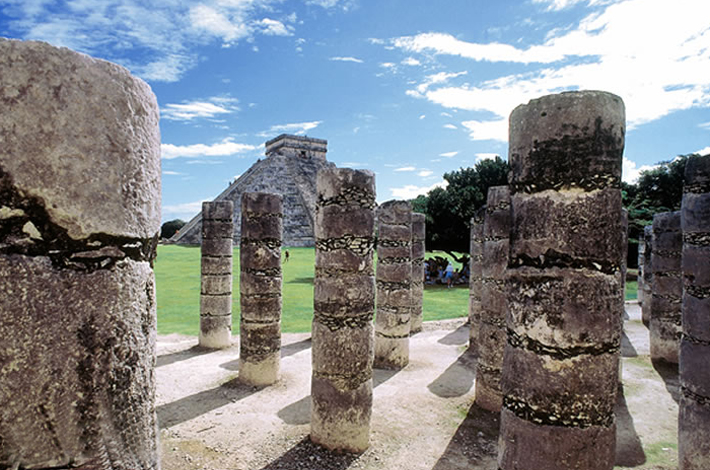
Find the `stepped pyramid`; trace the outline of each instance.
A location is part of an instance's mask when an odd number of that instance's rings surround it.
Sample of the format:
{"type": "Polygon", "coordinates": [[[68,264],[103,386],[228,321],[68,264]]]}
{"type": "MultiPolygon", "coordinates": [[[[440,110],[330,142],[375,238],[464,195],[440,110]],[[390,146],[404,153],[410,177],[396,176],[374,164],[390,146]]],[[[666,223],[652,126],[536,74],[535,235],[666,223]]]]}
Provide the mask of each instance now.
{"type": "MultiPolygon", "coordinates": [[[[265,192],[283,195],[284,215],[283,224],[284,228],[283,245],[292,247],[314,246],[314,220],[316,196],[316,175],[319,170],[336,166],[326,160],[327,140],[283,134],[265,143],[266,159],[260,159],[218,196],[214,200],[232,200],[234,204],[234,243],[239,244],[241,229],[241,195],[245,192],[265,192]]],[[[201,245],[202,217],[200,212],[169,240],[176,244],[201,245]]]]}

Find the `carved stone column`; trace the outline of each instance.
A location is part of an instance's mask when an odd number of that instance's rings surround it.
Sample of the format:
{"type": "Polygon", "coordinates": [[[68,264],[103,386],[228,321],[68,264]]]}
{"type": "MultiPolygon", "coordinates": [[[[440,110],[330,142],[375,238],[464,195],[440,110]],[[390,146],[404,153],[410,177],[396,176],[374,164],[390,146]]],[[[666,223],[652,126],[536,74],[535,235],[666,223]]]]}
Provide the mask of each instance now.
{"type": "Polygon", "coordinates": [[[647,328],[650,324],[651,312],[653,278],[652,257],[653,249],[653,229],[652,224],[644,227],[645,250],[644,254],[643,285],[642,318],[642,322],[647,328]]]}
{"type": "Polygon", "coordinates": [[[479,349],[479,335],[481,315],[482,264],[483,260],[483,227],[485,206],[476,212],[470,223],[470,268],[469,291],[469,309],[468,316],[470,328],[469,335],[469,348],[472,352],[477,354],[479,349]]]}
{"type": "Polygon", "coordinates": [[[412,300],[411,323],[410,334],[416,334],[422,330],[423,314],[423,296],[424,288],[425,268],[424,264],[426,247],[425,245],[426,233],[425,215],[420,213],[412,213],[412,291],[411,296],[412,300]]]}

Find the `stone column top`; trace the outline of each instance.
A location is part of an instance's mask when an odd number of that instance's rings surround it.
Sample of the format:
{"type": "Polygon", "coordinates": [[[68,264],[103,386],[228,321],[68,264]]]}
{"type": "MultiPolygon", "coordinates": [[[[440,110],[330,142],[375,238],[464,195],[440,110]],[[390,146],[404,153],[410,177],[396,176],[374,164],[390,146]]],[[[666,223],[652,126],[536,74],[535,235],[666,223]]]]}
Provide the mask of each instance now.
{"type": "Polygon", "coordinates": [[[0,133],[2,140],[0,155],[0,180],[15,194],[22,194],[32,207],[24,208],[48,220],[34,220],[35,225],[49,223],[75,240],[85,239],[92,235],[106,235],[145,239],[153,237],[160,229],[160,198],[147,198],[146,194],[160,194],[160,159],[159,110],[156,99],[148,85],[120,66],[42,42],[0,39],[0,74],[4,80],[0,92],[0,101],[7,104],[0,115],[0,133]],[[42,158],[24,158],[33,156],[42,154],[42,158]],[[22,132],[33,128],[31,135],[22,132]]]}

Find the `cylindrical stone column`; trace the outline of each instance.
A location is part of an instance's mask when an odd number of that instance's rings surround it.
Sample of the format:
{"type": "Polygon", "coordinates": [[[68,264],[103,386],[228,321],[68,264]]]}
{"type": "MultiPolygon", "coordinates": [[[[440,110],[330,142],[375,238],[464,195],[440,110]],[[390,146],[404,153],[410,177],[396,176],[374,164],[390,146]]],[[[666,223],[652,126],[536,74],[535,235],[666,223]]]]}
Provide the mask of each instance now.
{"type": "Polygon", "coordinates": [[[283,200],[282,195],[254,192],[242,193],[241,204],[240,278],[240,337],[239,378],[242,383],[256,386],[269,385],[278,381],[280,365],[282,295],[281,247],[283,232],[283,200]]]}
{"type": "Polygon", "coordinates": [[[233,242],[233,202],[229,199],[202,203],[201,281],[199,346],[216,349],[229,347],[231,343],[232,307],[232,264],[233,242]]]}
{"type": "Polygon", "coordinates": [[[423,296],[424,288],[425,268],[424,264],[426,247],[425,243],[426,231],[425,214],[417,213],[412,213],[412,289],[411,296],[412,302],[410,335],[413,335],[422,331],[423,315],[423,296]]]}
{"type": "Polygon", "coordinates": [[[685,182],[682,206],[682,221],[683,241],[682,268],[684,281],[682,315],[683,336],[681,341],[679,366],[681,389],[678,426],[679,444],[679,470],[698,470],[710,468],[710,373],[710,289],[710,154],[701,157],[695,156],[688,159],[685,171],[685,182]]]}
{"type": "Polygon", "coordinates": [[[637,263],[637,303],[642,306],[643,300],[643,294],[644,284],[643,280],[646,244],[645,239],[645,233],[642,231],[639,235],[637,263]]]}
{"type": "Polygon", "coordinates": [[[621,333],[619,270],[621,205],[620,183],[625,124],[623,101],[615,95],[594,91],[580,91],[547,96],[517,107],[510,116],[510,147],[512,224],[508,276],[508,334],[502,378],[504,400],[501,418],[498,464],[502,470],[567,470],[572,468],[590,470],[609,470],[614,466],[616,429],[614,415],[621,333]]]}
{"type": "Polygon", "coordinates": [[[644,227],[644,239],[645,241],[643,277],[643,289],[642,312],[642,323],[648,327],[650,323],[651,313],[653,278],[653,271],[652,267],[653,255],[653,228],[651,224],[644,227]]]}
{"type": "Polygon", "coordinates": [[[505,276],[508,263],[511,214],[510,203],[510,194],[508,186],[489,187],[483,226],[481,300],[481,312],[479,328],[477,370],[475,384],[475,401],[480,407],[490,411],[500,412],[503,397],[500,382],[504,351],[507,338],[506,321],[507,304],[506,295],[505,276]]]}
{"type": "Polygon", "coordinates": [[[334,168],[319,171],[317,178],[317,198],[315,227],[316,245],[316,266],[314,288],[314,317],[312,325],[312,383],[311,440],[329,449],[363,453],[369,446],[369,433],[372,404],[372,369],[374,354],[374,337],[372,320],[375,306],[375,281],[373,267],[375,204],[375,178],[373,172],[334,168]]]}
{"type": "Polygon", "coordinates": [[[650,333],[650,354],[653,361],[660,360],[677,364],[679,359],[680,338],[682,331],[681,325],[683,285],[681,267],[682,239],[681,222],[681,215],[680,211],[655,214],[653,220],[653,242],[652,265],[653,270],[651,312],[649,327],[650,333]]]}
{"type": "Polygon", "coordinates": [[[481,315],[482,264],[483,256],[483,225],[485,210],[485,206],[476,211],[470,222],[470,255],[469,302],[469,309],[468,313],[469,327],[469,350],[477,355],[479,346],[478,344],[481,315]]]}
{"type": "Polygon", "coordinates": [[[150,87],[120,66],[48,44],[0,39],[0,197],[0,414],[0,468],[70,468],[154,469],[159,467],[156,419],[154,409],[155,379],[156,305],[154,275],[152,268],[160,226],[160,159],[159,108],[150,87]]]}
{"type": "Polygon", "coordinates": [[[378,221],[376,287],[375,348],[374,367],[384,369],[401,369],[409,363],[409,342],[412,301],[411,297],[412,265],[411,259],[412,221],[411,202],[394,200],[383,203],[377,211],[378,221]]]}

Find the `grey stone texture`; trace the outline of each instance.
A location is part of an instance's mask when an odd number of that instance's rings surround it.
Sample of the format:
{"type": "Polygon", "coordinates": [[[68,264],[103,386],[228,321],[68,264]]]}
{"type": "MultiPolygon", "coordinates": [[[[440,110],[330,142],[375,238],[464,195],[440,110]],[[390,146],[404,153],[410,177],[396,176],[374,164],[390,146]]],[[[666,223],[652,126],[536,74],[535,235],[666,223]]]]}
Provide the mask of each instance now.
{"type": "Polygon", "coordinates": [[[198,341],[200,346],[215,349],[231,347],[232,303],[232,265],[233,201],[228,201],[202,202],[202,216],[201,275],[200,318],[200,329],[198,341]]]}
{"type": "MultiPolygon", "coordinates": [[[[314,246],[314,214],[316,202],[316,176],[318,171],[328,168],[333,168],[334,164],[326,160],[327,140],[283,134],[265,143],[266,159],[260,159],[234,181],[226,190],[216,197],[214,201],[231,200],[234,204],[234,231],[233,238],[235,245],[241,238],[241,197],[244,192],[260,192],[278,194],[283,197],[284,214],[283,223],[283,245],[296,247],[307,246],[314,246]]],[[[201,235],[202,215],[197,213],[170,241],[178,244],[197,245],[202,244],[201,235]]]]}
{"type": "Polygon", "coordinates": [[[377,242],[375,341],[374,367],[384,369],[402,369],[409,363],[409,340],[411,324],[412,296],[412,221],[411,202],[394,200],[382,203],[377,210],[378,237],[377,242]]]}
{"type": "Polygon", "coordinates": [[[653,225],[648,225],[644,227],[644,236],[645,244],[643,274],[643,288],[642,311],[642,322],[647,328],[650,324],[653,280],[653,272],[652,263],[653,259],[652,255],[653,251],[653,225]]]}
{"type": "Polygon", "coordinates": [[[241,309],[240,332],[239,378],[242,383],[258,386],[270,385],[278,381],[280,368],[282,292],[281,247],[283,228],[283,199],[279,194],[259,193],[243,193],[241,201],[240,284],[240,303],[241,309]]]}
{"type": "Polygon", "coordinates": [[[605,92],[581,91],[546,96],[517,107],[510,116],[509,162],[512,215],[510,249],[507,278],[508,294],[507,338],[501,384],[504,395],[498,453],[498,466],[503,470],[560,470],[574,468],[589,470],[610,470],[614,466],[616,425],[614,415],[622,323],[619,313],[622,300],[619,282],[621,243],[621,198],[620,185],[625,123],[624,105],[619,97],[605,92]]]}
{"type": "Polygon", "coordinates": [[[479,343],[478,345],[481,316],[482,265],[483,259],[483,234],[485,207],[481,207],[470,220],[470,255],[469,302],[468,316],[469,328],[469,350],[476,354],[478,353],[479,343]]]}
{"type": "Polygon", "coordinates": [[[501,409],[503,398],[500,382],[504,351],[507,338],[506,321],[507,306],[505,278],[508,260],[511,217],[510,194],[508,186],[489,187],[483,226],[481,298],[481,310],[478,341],[478,358],[475,386],[475,403],[484,409],[497,412],[501,409]]]}
{"type": "Polygon", "coordinates": [[[411,313],[410,334],[413,335],[422,331],[423,315],[423,299],[425,272],[426,230],[425,215],[420,213],[412,213],[412,289],[411,296],[412,304],[411,313]]]}
{"type": "Polygon", "coordinates": [[[317,180],[316,233],[316,266],[314,288],[314,317],[312,327],[312,337],[311,440],[327,449],[362,453],[368,448],[372,400],[372,370],[374,355],[374,330],[372,321],[375,309],[374,244],[375,214],[375,178],[373,172],[348,169],[327,169],[319,172],[317,180]]]}
{"type": "Polygon", "coordinates": [[[682,332],[681,326],[683,285],[681,263],[683,236],[681,229],[681,213],[678,211],[655,214],[653,220],[653,241],[652,264],[653,275],[652,286],[651,311],[649,324],[650,336],[650,352],[652,360],[660,360],[677,364],[679,360],[680,337],[682,332]]]}
{"type": "Polygon", "coordinates": [[[684,190],[681,213],[681,220],[683,236],[682,267],[683,276],[682,337],[680,347],[679,367],[681,390],[679,409],[678,436],[679,470],[698,470],[710,468],[710,369],[708,365],[710,361],[710,155],[690,157],[686,165],[684,190]]]}
{"type": "Polygon", "coordinates": [[[638,246],[637,267],[637,303],[641,305],[643,304],[644,290],[644,283],[643,279],[645,258],[646,243],[645,238],[645,230],[639,233],[638,246]]]}
{"type": "Polygon", "coordinates": [[[156,319],[155,285],[152,267],[160,224],[160,166],[159,107],[148,85],[119,66],[43,43],[0,39],[0,141],[0,330],[0,468],[70,468],[159,469],[156,418],[154,410],[156,319]]]}

